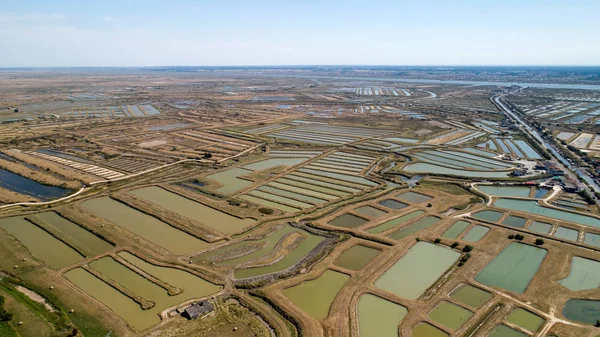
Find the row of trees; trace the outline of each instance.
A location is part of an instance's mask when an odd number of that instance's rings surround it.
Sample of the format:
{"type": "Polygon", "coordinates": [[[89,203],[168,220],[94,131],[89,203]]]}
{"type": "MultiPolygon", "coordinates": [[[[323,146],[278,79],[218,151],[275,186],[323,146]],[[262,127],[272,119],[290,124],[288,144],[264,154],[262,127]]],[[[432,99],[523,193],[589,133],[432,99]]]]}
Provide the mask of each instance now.
{"type": "Polygon", "coordinates": [[[4,309],[5,298],[4,297],[0,295],[0,322],[6,322],[12,320],[13,316],[13,314],[4,309]]]}

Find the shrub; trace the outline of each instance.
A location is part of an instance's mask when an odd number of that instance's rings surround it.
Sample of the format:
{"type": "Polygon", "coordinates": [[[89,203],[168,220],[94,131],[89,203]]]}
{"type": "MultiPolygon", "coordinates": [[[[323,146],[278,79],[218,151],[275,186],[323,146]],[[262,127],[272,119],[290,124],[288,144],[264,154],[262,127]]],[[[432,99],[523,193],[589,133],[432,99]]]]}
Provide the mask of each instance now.
{"type": "Polygon", "coordinates": [[[461,267],[465,264],[463,262],[459,262],[458,265],[458,267],[461,267]]]}
{"type": "Polygon", "coordinates": [[[274,211],[270,208],[265,207],[261,207],[260,209],[259,207],[259,212],[263,214],[268,215],[273,214],[274,211]]]}
{"type": "Polygon", "coordinates": [[[514,240],[514,236],[515,235],[512,234],[508,235],[508,239],[512,240],[513,238],[514,240]]]}
{"type": "Polygon", "coordinates": [[[540,238],[538,238],[535,240],[535,244],[538,245],[542,245],[544,244],[544,240],[540,238]]]}
{"type": "Polygon", "coordinates": [[[428,208],[431,208],[432,206],[431,202],[430,204],[429,202],[427,205],[428,208]]]}
{"type": "Polygon", "coordinates": [[[440,238],[436,238],[434,241],[434,243],[440,243],[441,241],[441,239],[440,238]]]}
{"type": "Polygon", "coordinates": [[[457,242],[453,242],[455,243],[452,243],[451,247],[454,248],[458,247],[459,245],[459,243],[457,242]]]}
{"type": "Polygon", "coordinates": [[[462,250],[464,252],[471,252],[473,249],[474,248],[470,245],[466,245],[462,250]]]}
{"type": "Polygon", "coordinates": [[[524,239],[524,236],[521,234],[516,234],[515,237],[516,240],[520,241],[524,239]]]}
{"type": "Polygon", "coordinates": [[[418,236],[415,240],[418,242],[422,241],[421,240],[418,236]]]}

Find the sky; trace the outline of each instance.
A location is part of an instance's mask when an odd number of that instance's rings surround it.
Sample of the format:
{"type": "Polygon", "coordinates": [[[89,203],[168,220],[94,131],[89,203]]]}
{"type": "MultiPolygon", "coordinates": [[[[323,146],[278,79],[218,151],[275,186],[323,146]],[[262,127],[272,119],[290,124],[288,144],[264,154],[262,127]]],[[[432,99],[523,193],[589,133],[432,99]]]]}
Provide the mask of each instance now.
{"type": "Polygon", "coordinates": [[[0,0],[0,67],[137,66],[177,66],[330,65],[600,65],[600,0],[447,0],[411,1],[400,0],[358,1],[352,0],[254,1],[114,0],[22,0],[18,1],[0,0]]]}

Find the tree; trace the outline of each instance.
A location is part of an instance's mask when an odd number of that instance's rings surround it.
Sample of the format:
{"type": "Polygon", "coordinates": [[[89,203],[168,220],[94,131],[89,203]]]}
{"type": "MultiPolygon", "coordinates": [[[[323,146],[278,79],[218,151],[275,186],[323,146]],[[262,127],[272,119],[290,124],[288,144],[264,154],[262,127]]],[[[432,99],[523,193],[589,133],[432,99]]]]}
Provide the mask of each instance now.
{"type": "Polygon", "coordinates": [[[459,246],[459,243],[458,242],[454,242],[451,246],[453,248],[455,248],[459,246]]]}
{"type": "Polygon", "coordinates": [[[265,207],[261,207],[260,209],[259,207],[259,212],[263,214],[268,215],[273,214],[274,211],[270,208],[265,207]]]}
{"type": "Polygon", "coordinates": [[[441,241],[441,239],[440,238],[436,238],[434,241],[434,243],[440,243],[441,241]]]}
{"type": "Polygon", "coordinates": [[[464,252],[471,252],[473,250],[473,246],[469,245],[467,245],[461,250],[464,252]]]}
{"type": "Polygon", "coordinates": [[[535,244],[538,245],[542,245],[544,244],[544,240],[540,238],[538,238],[535,240],[535,244]]]}
{"type": "Polygon", "coordinates": [[[516,240],[520,241],[524,239],[524,236],[521,234],[516,234],[515,237],[516,240]]]}
{"type": "Polygon", "coordinates": [[[600,327],[600,319],[597,319],[597,320],[594,326],[596,327],[600,327]]]}

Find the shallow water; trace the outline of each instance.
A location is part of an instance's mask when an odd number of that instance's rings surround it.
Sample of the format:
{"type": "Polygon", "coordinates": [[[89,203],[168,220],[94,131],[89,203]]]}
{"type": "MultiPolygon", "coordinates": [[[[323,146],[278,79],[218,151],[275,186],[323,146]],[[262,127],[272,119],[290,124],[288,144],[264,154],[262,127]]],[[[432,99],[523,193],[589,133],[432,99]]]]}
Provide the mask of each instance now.
{"type": "Polygon", "coordinates": [[[550,231],[552,227],[550,224],[536,221],[533,221],[528,228],[528,230],[529,230],[536,233],[544,234],[548,234],[550,231]]]}
{"type": "Polygon", "coordinates": [[[302,234],[306,235],[306,239],[279,261],[273,264],[265,266],[255,267],[235,270],[234,276],[239,279],[253,277],[273,273],[279,272],[291,267],[307,255],[322,242],[325,238],[321,236],[313,234],[307,231],[298,229],[302,234]]]}
{"type": "Polygon", "coordinates": [[[519,243],[511,243],[475,277],[475,280],[483,284],[508,290],[517,293],[524,293],[531,280],[537,272],[547,253],[547,251],[543,249],[519,243]]]}
{"type": "Polygon", "coordinates": [[[108,307],[123,319],[135,329],[139,331],[160,323],[160,318],[156,313],[150,310],[142,311],[140,305],[117,290],[82,268],[75,268],[65,273],[64,277],[74,284],[83,291],[102,303],[108,307]]]}
{"type": "Polygon", "coordinates": [[[444,247],[425,242],[418,242],[399,260],[379,277],[375,283],[375,286],[389,292],[408,299],[417,299],[443,275],[460,257],[460,253],[444,247]],[[427,264],[428,268],[422,268],[423,264],[427,264]]]}
{"type": "Polygon", "coordinates": [[[256,162],[243,166],[244,169],[255,171],[260,171],[269,169],[274,167],[283,165],[284,166],[291,167],[299,164],[307,160],[309,158],[271,158],[269,159],[263,160],[256,162]]]}
{"type": "Polygon", "coordinates": [[[500,198],[494,202],[494,206],[501,208],[521,211],[533,214],[545,216],[556,219],[590,226],[600,228],[600,219],[580,214],[539,206],[536,201],[528,200],[504,199],[500,198]]]}
{"type": "Polygon", "coordinates": [[[389,213],[388,212],[371,206],[366,205],[368,206],[365,206],[359,207],[354,210],[356,213],[374,218],[380,217],[385,215],[389,213]]]}
{"type": "Polygon", "coordinates": [[[43,212],[31,216],[40,219],[43,223],[47,223],[61,232],[65,236],[67,240],[70,239],[76,243],[83,247],[93,255],[101,254],[114,248],[114,246],[95,235],[93,233],[66,219],[54,212],[43,212]]]}
{"type": "Polygon", "coordinates": [[[508,171],[494,172],[496,171],[471,171],[460,169],[449,168],[432,164],[426,163],[413,163],[405,166],[403,170],[407,172],[421,173],[425,174],[429,173],[434,174],[443,174],[455,176],[459,176],[477,178],[507,178],[510,172],[508,171]]]}
{"type": "Polygon", "coordinates": [[[398,337],[398,327],[408,312],[406,308],[402,306],[379,297],[369,294],[365,294],[360,297],[358,306],[359,337],[398,337]]]}
{"type": "Polygon", "coordinates": [[[503,215],[503,213],[495,211],[489,210],[485,210],[473,214],[472,216],[475,218],[491,222],[498,222],[503,215]]]}
{"type": "Polygon", "coordinates": [[[244,228],[254,224],[256,221],[252,219],[242,219],[220,211],[216,209],[156,186],[151,186],[130,191],[130,193],[138,197],[156,204],[183,216],[196,221],[208,227],[220,232],[227,234],[238,232],[244,228]]]}
{"type": "Polygon", "coordinates": [[[427,195],[410,191],[408,192],[401,193],[395,196],[401,200],[407,201],[413,203],[421,203],[429,201],[434,198],[427,195]]]}
{"type": "Polygon", "coordinates": [[[177,255],[183,255],[207,247],[209,244],[167,224],[157,219],[132,208],[109,197],[101,197],[84,201],[81,206],[93,212],[118,226],[122,227],[133,233],[166,249],[177,255]]]}
{"type": "Polygon", "coordinates": [[[567,301],[564,307],[562,312],[565,317],[570,320],[590,324],[595,324],[600,316],[600,301],[596,300],[570,299],[572,300],[567,301]]]}
{"type": "Polygon", "coordinates": [[[216,181],[223,185],[215,190],[217,192],[226,195],[230,195],[254,183],[248,180],[237,178],[243,176],[252,172],[253,171],[240,168],[231,168],[223,171],[206,176],[206,178],[216,181]]]}
{"type": "Polygon", "coordinates": [[[522,308],[515,308],[507,317],[507,321],[516,325],[522,328],[532,332],[537,332],[542,325],[545,321],[543,318],[529,311],[522,308]]]}
{"type": "Polygon", "coordinates": [[[481,185],[477,185],[477,189],[489,195],[500,196],[528,197],[529,197],[531,191],[530,187],[518,186],[497,186],[481,185]]]}
{"type": "Polygon", "coordinates": [[[592,246],[599,247],[600,247],[600,235],[598,234],[589,233],[585,233],[584,238],[584,243],[592,246]]]}
{"type": "Polygon", "coordinates": [[[595,289],[600,287],[600,262],[593,260],[580,257],[573,257],[571,264],[569,276],[557,282],[571,291],[578,291],[582,290],[595,289]]]}
{"type": "Polygon", "coordinates": [[[509,226],[517,228],[524,228],[527,221],[527,219],[521,217],[510,215],[505,219],[502,223],[509,226]]]}
{"type": "Polygon", "coordinates": [[[461,220],[460,220],[458,221],[457,221],[449,228],[442,234],[442,238],[449,238],[454,239],[458,237],[470,224],[469,222],[461,220]]]}
{"type": "Polygon", "coordinates": [[[355,245],[350,248],[342,252],[338,258],[334,262],[335,265],[348,269],[353,270],[359,270],[363,268],[368,264],[376,257],[382,252],[377,249],[372,248],[361,245],[355,245]]]}
{"type": "Polygon", "coordinates": [[[447,333],[427,323],[421,323],[419,324],[413,328],[412,333],[412,337],[445,337],[449,336],[447,333]]]}
{"type": "Polygon", "coordinates": [[[381,224],[371,228],[366,231],[369,233],[374,234],[378,234],[392,228],[409,221],[412,219],[424,214],[424,211],[418,210],[387,221],[381,224]]]}
{"type": "Polygon", "coordinates": [[[576,230],[564,227],[558,227],[556,231],[553,236],[557,238],[572,241],[577,241],[579,236],[579,232],[576,230]]]}
{"type": "Polygon", "coordinates": [[[0,227],[7,231],[23,244],[34,257],[44,262],[52,269],[59,269],[76,263],[84,259],[82,255],[70,247],[22,217],[0,218],[0,227]]]}
{"type": "Polygon", "coordinates": [[[480,308],[492,298],[492,294],[479,288],[472,286],[468,284],[463,284],[453,290],[449,295],[452,298],[463,304],[476,308],[480,308]]]}
{"type": "Polygon", "coordinates": [[[494,329],[488,337],[527,337],[528,335],[504,325],[500,325],[495,328],[494,329]]]}
{"type": "Polygon", "coordinates": [[[327,270],[317,278],[313,280],[306,281],[298,285],[283,290],[283,294],[291,300],[298,307],[316,319],[321,320],[327,318],[330,307],[338,293],[349,279],[348,275],[330,270],[327,270]]]}
{"type": "Polygon", "coordinates": [[[469,242],[477,242],[483,238],[487,233],[489,230],[489,228],[484,226],[478,225],[477,225],[473,227],[463,236],[462,240],[469,242]]]}
{"type": "Polygon", "coordinates": [[[427,216],[387,236],[395,240],[399,240],[416,233],[433,225],[439,222],[441,219],[433,216],[427,216]]]}
{"type": "Polygon", "coordinates": [[[452,329],[458,329],[462,327],[466,321],[470,319],[473,315],[473,312],[455,304],[446,301],[442,301],[433,309],[429,312],[428,316],[435,322],[452,329]]]}
{"type": "Polygon", "coordinates": [[[380,201],[377,203],[385,207],[396,210],[402,209],[408,206],[409,205],[400,202],[393,199],[385,199],[380,201]]]}
{"type": "Polygon", "coordinates": [[[368,220],[349,213],[346,213],[339,216],[328,222],[328,224],[339,227],[349,228],[353,228],[358,227],[368,222],[368,220]]]}

